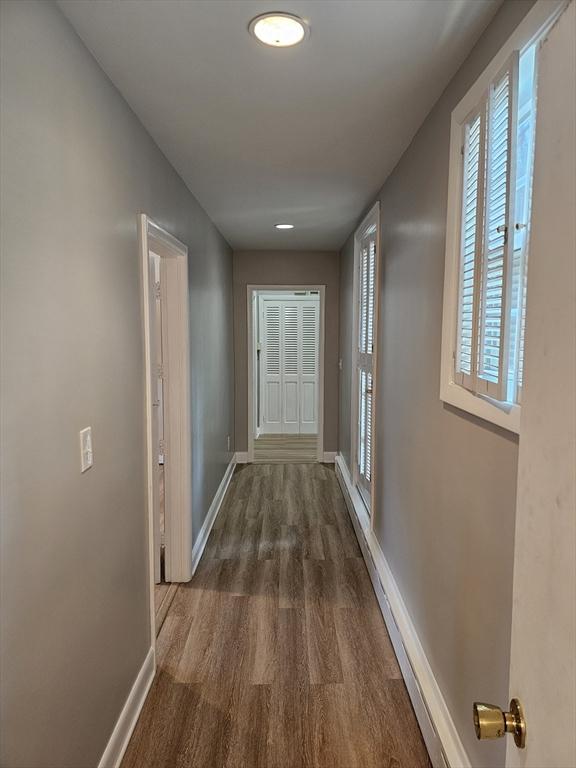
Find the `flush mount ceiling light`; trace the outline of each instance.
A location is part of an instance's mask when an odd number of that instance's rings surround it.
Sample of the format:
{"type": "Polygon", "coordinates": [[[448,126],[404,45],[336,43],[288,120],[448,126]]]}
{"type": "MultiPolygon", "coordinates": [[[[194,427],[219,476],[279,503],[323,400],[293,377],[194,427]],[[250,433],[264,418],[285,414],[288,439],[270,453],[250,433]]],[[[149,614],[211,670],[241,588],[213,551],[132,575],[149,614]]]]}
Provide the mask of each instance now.
{"type": "Polygon", "coordinates": [[[289,230],[294,228],[294,224],[284,223],[277,223],[279,224],[275,224],[275,228],[281,230],[289,230]]]}
{"type": "Polygon", "coordinates": [[[288,47],[296,45],[304,40],[309,34],[309,27],[305,21],[296,15],[280,12],[270,12],[256,17],[249,23],[249,30],[251,34],[264,44],[275,47],[288,47]]]}

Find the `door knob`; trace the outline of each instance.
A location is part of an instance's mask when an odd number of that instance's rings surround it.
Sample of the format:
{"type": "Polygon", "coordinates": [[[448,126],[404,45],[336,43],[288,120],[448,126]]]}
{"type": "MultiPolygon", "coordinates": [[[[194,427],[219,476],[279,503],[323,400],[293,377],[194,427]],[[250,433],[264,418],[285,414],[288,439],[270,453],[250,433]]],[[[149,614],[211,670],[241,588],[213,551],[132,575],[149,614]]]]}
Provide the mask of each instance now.
{"type": "Polygon", "coordinates": [[[518,748],[524,748],[526,740],[526,726],[523,709],[519,700],[515,698],[510,701],[510,711],[504,712],[497,706],[476,701],[473,706],[473,714],[475,731],[478,739],[486,739],[501,738],[507,733],[513,733],[515,743],[518,748]]]}

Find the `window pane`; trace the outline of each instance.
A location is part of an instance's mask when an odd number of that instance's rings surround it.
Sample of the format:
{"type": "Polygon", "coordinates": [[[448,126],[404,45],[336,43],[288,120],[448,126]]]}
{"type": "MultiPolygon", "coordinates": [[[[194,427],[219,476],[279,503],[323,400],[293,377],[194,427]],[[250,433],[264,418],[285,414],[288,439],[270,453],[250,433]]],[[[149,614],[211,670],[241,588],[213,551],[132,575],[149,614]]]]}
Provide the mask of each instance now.
{"type": "Polygon", "coordinates": [[[532,184],[535,123],[535,80],[536,44],[532,44],[520,57],[519,70],[519,88],[516,177],[516,200],[514,222],[514,259],[512,275],[511,332],[510,344],[511,348],[510,363],[508,373],[508,385],[507,398],[510,402],[517,400],[517,390],[522,384],[525,314],[527,278],[528,243],[532,184]]]}

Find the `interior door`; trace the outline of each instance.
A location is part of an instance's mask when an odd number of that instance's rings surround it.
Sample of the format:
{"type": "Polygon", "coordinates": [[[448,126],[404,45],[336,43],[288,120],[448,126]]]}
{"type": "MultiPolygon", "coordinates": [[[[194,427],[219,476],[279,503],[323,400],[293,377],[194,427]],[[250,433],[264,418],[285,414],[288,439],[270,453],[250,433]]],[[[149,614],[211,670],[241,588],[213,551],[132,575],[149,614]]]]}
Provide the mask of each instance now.
{"type": "Polygon", "coordinates": [[[510,682],[510,696],[520,698],[526,718],[526,748],[520,751],[509,737],[506,762],[508,768],[573,768],[576,764],[576,421],[576,116],[576,39],[576,8],[572,1],[543,43],[539,53],[538,100],[534,170],[533,206],[527,304],[524,378],[518,480],[510,682]]]}
{"type": "Polygon", "coordinates": [[[262,433],[300,434],[316,434],[318,429],[319,336],[319,297],[306,296],[289,298],[261,298],[262,376],[262,433]]]}
{"type": "MultiPolygon", "coordinates": [[[[161,507],[160,503],[161,473],[160,457],[161,453],[161,441],[163,434],[163,407],[161,371],[162,359],[161,312],[160,277],[161,257],[149,249],[148,254],[149,305],[150,329],[151,391],[153,396],[151,425],[152,435],[152,445],[157,447],[157,454],[152,464],[153,512],[154,558],[154,583],[159,583],[161,579],[161,507]]],[[[162,464],[164,459],[162,454],[162,464]]]]}

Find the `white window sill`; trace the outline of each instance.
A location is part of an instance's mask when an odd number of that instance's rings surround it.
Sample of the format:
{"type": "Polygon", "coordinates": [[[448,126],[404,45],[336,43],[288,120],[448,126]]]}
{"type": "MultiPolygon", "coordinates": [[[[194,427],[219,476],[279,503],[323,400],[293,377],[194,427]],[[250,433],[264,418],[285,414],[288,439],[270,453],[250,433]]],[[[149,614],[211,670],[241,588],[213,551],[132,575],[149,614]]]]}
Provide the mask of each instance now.
{"type": "Polygon", "coordinates": [[[520,406],[516,404],[501,403],[490,398],[474,394],[454,382],[450,381],[441,385],[440,399],[444,402],[517,434],[520,434],[520,406]]]}

